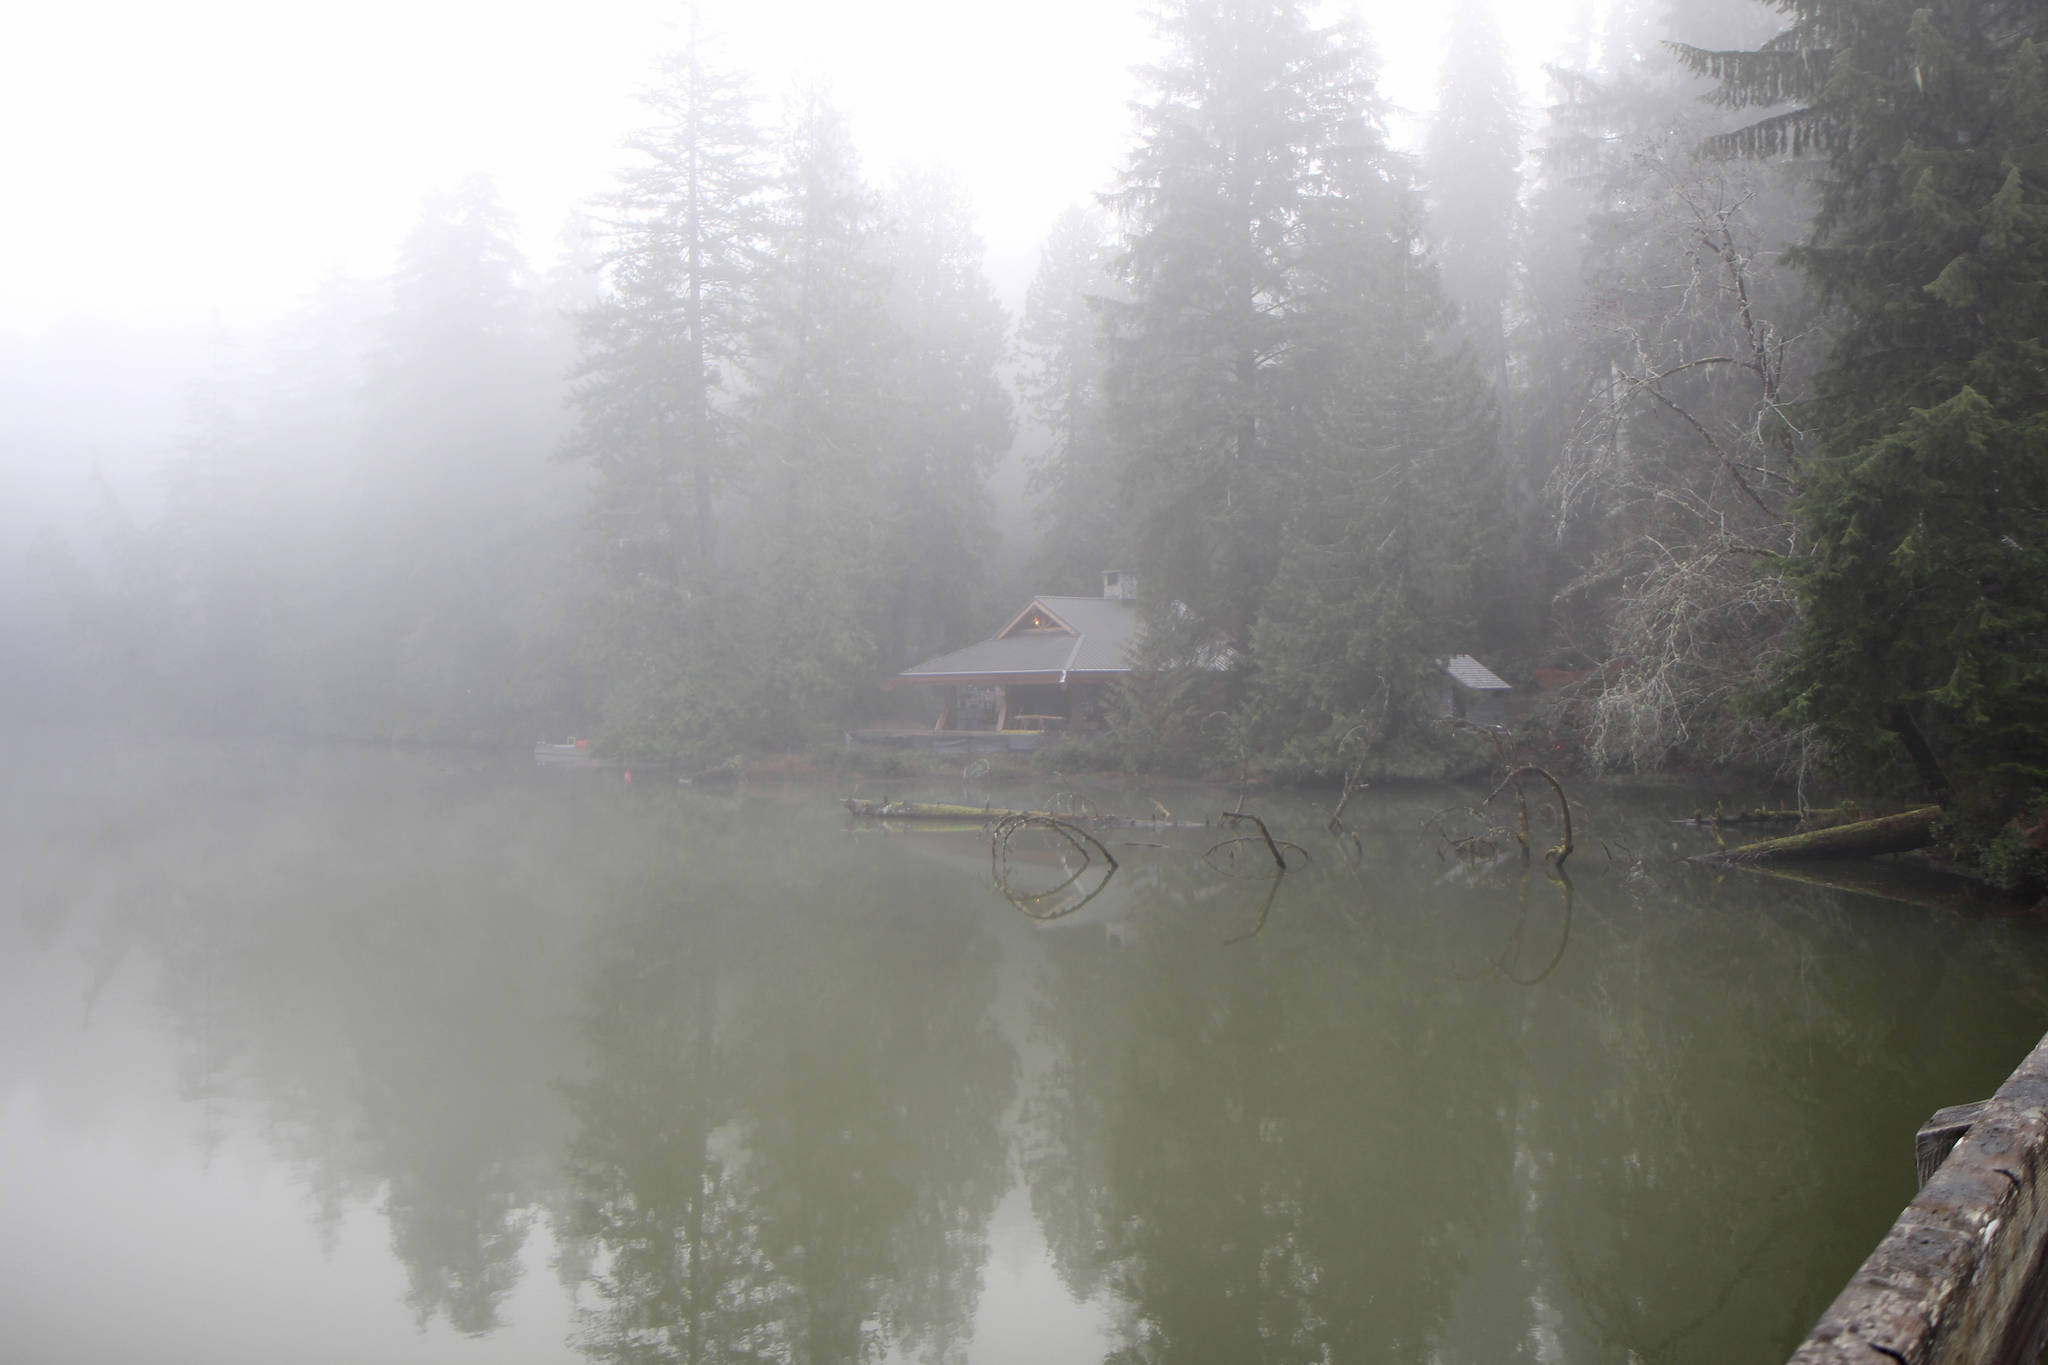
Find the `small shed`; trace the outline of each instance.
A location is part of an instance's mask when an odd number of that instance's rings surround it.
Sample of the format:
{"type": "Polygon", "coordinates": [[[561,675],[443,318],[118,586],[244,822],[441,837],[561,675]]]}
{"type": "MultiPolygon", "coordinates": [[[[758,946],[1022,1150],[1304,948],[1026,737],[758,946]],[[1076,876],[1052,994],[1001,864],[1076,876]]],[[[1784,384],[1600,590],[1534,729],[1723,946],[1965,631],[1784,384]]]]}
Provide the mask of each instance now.
{"type": "Polygon", "coordinates": [[[1442,662],[1440,666],[1444,679],[1441,714],[1484,726],[1504,726],[1507,721],[1507,703],[1512,687],[1470,654],[1457,654],[1442,662]]]}

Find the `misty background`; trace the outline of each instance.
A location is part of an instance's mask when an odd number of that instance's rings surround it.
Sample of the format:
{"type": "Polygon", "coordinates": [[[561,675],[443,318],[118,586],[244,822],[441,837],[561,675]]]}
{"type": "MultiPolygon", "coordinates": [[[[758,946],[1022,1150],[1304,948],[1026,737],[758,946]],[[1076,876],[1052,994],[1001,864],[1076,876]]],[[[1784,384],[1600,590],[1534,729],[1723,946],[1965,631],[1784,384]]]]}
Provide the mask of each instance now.
{"type": "MultiPolygon", "coordinates": [[[[1094,591],[1102,568],[1136,566],[1181,604],[1183,639],[1222,639],[1260,662],[1242,713],[1304,772],[1330,767],[1327,741],[1385,684],[1419,718],[1430,658],[1477,649],[1504,672],[1641,663],[1587,732],[1610,761],[1652,765],[1686,744],[1783,762],[1784,736],[1699,726],[1734,675],[1769,645],[1644,662],[1627,651],[1611,593],[1644,521],[1620,509],[1692,476],[1644,468],[1677,455],[1634,432],[1625,455],[1582,439],[1619,366],[1743,326],[1705,240],[1785,336],[1801,326],[1774,254],[1811,212],[1795,175],[1693,158],[1701,136],[1731,124],[1663,43],[1752,44],[1775,27],[1769,11],[1731,1],[1679,7],[1342,7],[1229,19],[1300,51],[1330,103],[1343,158],[1264,171],[1280,237],[1245,236],[1245,331],[1202,300],[1217,254],[1178,260],[1174,137],[1207,43],[1199,12],[1147,16],[1070,3],[1010,12],[939,5],[608,7],[521,25],[469,4],[286,15],[265,7],[39,13],[1,61],[10,138],[4,170],[20,205],[0,243],[0,610],[12,642],[0,685],[21,714],[107,725],[491,744],[596,732],[620,752],[703,759],[825,735],[883,712],[877,682],[917,658],[977,638],[1031,591],[1094,591]],[[1183,364],[1192,315],[1219,322],[1203,345],[1253,358],[1256,382],[1227,394],[1183,364]],[[1231,472],[1183,455],[1242,425],[1231,472]],[[1339,659],[1303,642],[1347,637],[1339,659]]],[[[1766,395],[1723,384],[1691,397],[1734,428],[1799,384],[1799,353],[1766,395]]]]}

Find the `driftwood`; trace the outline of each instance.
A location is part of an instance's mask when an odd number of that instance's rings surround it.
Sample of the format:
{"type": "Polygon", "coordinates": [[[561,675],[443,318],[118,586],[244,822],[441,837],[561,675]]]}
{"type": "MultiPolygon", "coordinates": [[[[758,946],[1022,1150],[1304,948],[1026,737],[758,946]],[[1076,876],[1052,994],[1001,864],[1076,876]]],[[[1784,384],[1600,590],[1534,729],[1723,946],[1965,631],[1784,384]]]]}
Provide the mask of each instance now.
{"type": "Polygon", "coordinates": [[[1808,859],[1860,859],[1924,848],[1934,842],[1934,827],[1944,812],[1940,806],[1926,806],[1904,813],[1760,841],[1731,849],[1694,855],[1693,862],[1736,866],[1808,859]]]}

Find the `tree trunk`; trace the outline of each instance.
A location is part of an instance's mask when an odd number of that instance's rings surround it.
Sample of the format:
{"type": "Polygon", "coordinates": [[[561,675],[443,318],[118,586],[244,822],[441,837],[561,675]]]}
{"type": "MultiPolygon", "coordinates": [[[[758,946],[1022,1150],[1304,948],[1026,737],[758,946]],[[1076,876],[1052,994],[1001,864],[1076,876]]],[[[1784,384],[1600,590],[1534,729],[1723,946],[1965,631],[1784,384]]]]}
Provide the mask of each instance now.
{"type": "Polygon", "coordinates": [[[1891,708],[1887,721],[1904,745],[1929,797],[1944,799],[1950,792],[1950,784],[1930,745],[1907,707],[1902,704],[1891,708]]]}
{"type": "Polygon", "coordinates": [[[1726,850],[1696,855],[1691,861],[1723,865],[1744,865],[1806,859],[1856,859],[1914,850],[1933,843],[1933,828],[1943,813],[1940,806],[1926,806],[1905,813],[1766,840],[1726,850]]]}

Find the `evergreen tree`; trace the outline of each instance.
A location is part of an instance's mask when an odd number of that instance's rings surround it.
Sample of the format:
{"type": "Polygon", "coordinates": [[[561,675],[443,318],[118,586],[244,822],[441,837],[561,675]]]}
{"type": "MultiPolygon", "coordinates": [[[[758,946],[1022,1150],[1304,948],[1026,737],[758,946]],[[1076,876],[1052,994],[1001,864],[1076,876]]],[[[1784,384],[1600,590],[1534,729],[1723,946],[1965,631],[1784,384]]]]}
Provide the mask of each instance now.
{"type": "Polygon", "coordinates": [[[1506,336],[1517,232],[1520,149],[1516,89],[1503,40],[1486,0],[1463,0],[1452,17],[1449,47],[1439,79],[1439,106],[1428,131],[1424,166],[1429,186],[1429,230],[1447,296],[1458,312],[1457,334],[1472,347],[1481,370],[1503,401],[1507,395],[1506,336]]]}
{"type": "Polygon", "coordinates": [[[1273,381],[1288,352],[1290,323],[1299,298],[1302,210],[1321,189],[1324,162],[1369,93],[1359,45],[1348,31],[1316,27],[1299,0],[1175,0],[1159,16],[1166,61],[1148,73],[1155,93],[1139,110],[1141,141],[1111,198],[1126,235],[1118,269],[1130,299],[1115,306],[1109,389],[1112,427],[1123,449],[1125,496],[1142,577],[1155,605],[1180,601],[1198,629],[1244,643],[1275,564],[1287,459],[1276,443],[1273,381]]]}
{"type": "Polygon", "coordinates": [[[1011,399],[999,376],[1009,322],[982,268],[982,244],[972,228],[971,211],[956,185],[929,173],[907,179],[889,196],[880,248],[889,276],[888,310],[902,341],[891,435],[876,477],[891,489],[895,546],[887,556],[895,573],[883,651],[885,667],[899,668],[970,638],[984,624],[976,592],[994,533],[986,478],[1013,438],[1011,399]]]}
{"type": "Polygon", "coordinates": [[[1128,551],[1117,486],[1116,450],[1107,428],[1104,383],[1107,354],[1101,302],[1111,296],[1110,247],[1101,215],[1076,206],[1060,216],[1044,244],[1018,328],[1016,385],[1039,429],[1040,449],[1030,464],[1030,489],[1038,498],[1035,516],[1044,533],[1032,581],[1053,592],[1086,594],[1098,588],[1098,572],[1122,564],[1128,551]]]}
{"type": "Polygon", "coordinates": [[[1419,249],[1424,206],[1407,170],[1361,110],[1328,161],[1326,189],[1304,213],[1301,297],[1283,393],[1282,434],[1295,460],[1279,569],[1258,615],[1252,642],[1252,714],[1257,728],[1288,770],[1336,776],[1355,759],[1343,738],[1357,727],[1411,741],[1436,717],[1437,666],[1447,655],[1476,647],[1477,598],[1487,576],[1483,549],[1497,526],[1500,495],[1494,403],[1469,351],[1451,346],[1452,311],[1419,249]]]}
{"type": "Polygon", "coordinates": [[[813,93],[799,102],[781,148],[781,166],[770,206],[769,249],[749,362],[753,380],[746,413],[752,471],[740,567],[745,589],[733,596],[718,633],[725,657],[697,666],[718,671],[704,686],[723,698],[707,729],[753,742],[787,742],[861,714],[880,671],[899,538],[890,449],[905,398],[907,341],[891,308],[891,285],[879,233],[877,198],[864,182],[845,122],[822,98],[813,93]]]}
{"type": "Polygon", "coordinates": [[[381,496],[362,527],[351,576],[373,608],[373,638],[358,642],[386,669],[376,723],[379,733],[493,743],[527,737],[546,653],[569,647],[558,620],[543,625],[533,608],[567,572],[567,522],[552,494],[561,478],[547,458],[559,437],[560,388],[549,370],[559,344],[539,314],[534,280],[514,242],[514,225],[489,181],[478,177],[430,201],[402,251],[364,393],[365,449],[357,455],[381,496]]]}
{"type": "Polygon", "coordinates": [[[596,469],[586,539],[599,584],[590,619],[598,667],[607,681],[606,713],[614,742],[643,752],[672,753],[683,747],[692,701],[685,689],[714,610],[719,552],[715,536],[720,487],[737,473],[741,444],[729,389],[751,335],[753,277],[760,250],[763,147],[744,82],[715,66],[691,8],[686,46],[661,60],[656,83],[641,96],[652,120],[626,144],[638,157],[606,204],[602,297],[580,315],[584,355],[573,394],[580,424],[565,453],[596,469]]]}
{"type": "Polygon", "coordinates": [[[1808,421],[1821,435],[1799,504],[1810,546],[1794,567],[1805,615],[1782,695],[1790,715],[1822,727],[1858,771],[1870,773],[1903,752],[1925,789],[1954,792],[1964,807],[1997,821],[2048,784],[2048,279],[2048,80],[2043,73],[2044,12],[2032,0],[1810,1],[1778,6],[1791,22],[1778,37],[1750,51],[1681,50],[1691,68],[1720,78],[1722,101],[1738,109],[1791,105],[1722,138],[1724,148],[1755,155],[1824,150],[1821,210],[1800,261],[1843,325],[1808,421]]]}
{"type": "MultiPolygon", "coordinates": [[[[1220,663],[1251,688],[1230,723],[1240,745],[1252,736],[1294,771],[1335,772],[1345,763],[1336,740],[1385,705],[1405,728],[1431,716],[1427,681],[1443,654],[1471,647],[1479,552],[1499,501],[1492,404],[1471,361],[1447,354],[1450,309],[1420,249],[1422,206],[1412,167],[1388,147],[1367,44],[1355,28],[1316,28],[1300,4],[1187,4],[1166,14],[1171,60],[1155,74],[1160,97],[1144,111],[1144,140],[1116,197],[1129,239],[1121,264],[1130,299],[1116,306],[1109,394],[1149,607],[1152,665],[1214,676],[1220,663]]],[[[1190,730],[1194,714],[1232,703],[1231,688],[1180,683],[1133,691],[1126,732],[1143,737],[1190,730]]]]}

